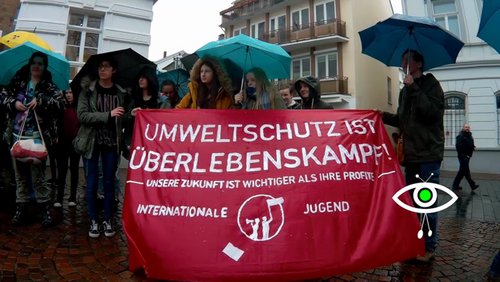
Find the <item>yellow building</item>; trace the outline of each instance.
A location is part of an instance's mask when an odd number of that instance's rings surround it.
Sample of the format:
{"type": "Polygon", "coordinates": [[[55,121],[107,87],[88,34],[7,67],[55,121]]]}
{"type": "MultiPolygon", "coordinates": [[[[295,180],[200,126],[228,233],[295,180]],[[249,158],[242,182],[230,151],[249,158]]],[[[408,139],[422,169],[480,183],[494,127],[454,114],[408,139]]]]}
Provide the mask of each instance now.
{"type": "Polygon", "coordinates": [[[221,12],[222,20],[221,26],[225,31],[226,38],[243,33],[267,42],[279,44],[292,55],[291,79],[295,80],[300,77],[310,75],[320,78],[322,98],[337,109],[371,109],[376,108],[393,112],[397,107],[397,100],[399,88],[399,72],[397,68],[389,67],[361,53],[361,44],[358,32],[392,15],[393,11],[389,0],[272,0],[241,0],[233,2],[232,6],[221,12]]]}

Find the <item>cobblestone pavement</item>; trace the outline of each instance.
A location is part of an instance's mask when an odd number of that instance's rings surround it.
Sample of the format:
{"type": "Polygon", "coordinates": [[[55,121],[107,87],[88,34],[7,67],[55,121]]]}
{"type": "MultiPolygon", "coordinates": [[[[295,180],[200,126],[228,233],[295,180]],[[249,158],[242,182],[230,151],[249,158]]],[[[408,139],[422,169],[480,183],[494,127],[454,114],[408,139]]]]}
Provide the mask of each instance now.
{"type": "MultiPolygon", "coordinates": [[[[0,281],[153,281],[146,278],[143,272],[132,273],[128,270],[126,238],[121,228],[121,221],[116,221],[119,231],[115,237],[109,238],[90,239],[87,235],[87,221],[82,192],[80,191],[78,207],[68,207],[66,202],[62,209],[52,209],[57,225],[48,229],[41,228],[40,220],[35,219],[32,224],[13,228],[9,223],[13,212],[11,206],[4,203],[6,197],[2,195],[0,209],[0,281]]],[[[428,264],[413,264],[399,263],[371,270],[328,278],[323,281],[484,281],[484,276],[495,254],[500,248],[500,177],[485,177],[476,181],[481,187],[472,195],[468,186],[463,184],[464,188],[458,195],[460,199],[451,207],[440,213],[438,232],[440,237],[435,261],[428,264]]],[[[441,183],[447,187],[451,186],[452,176],[445,173],[441,183]]],[[[38,210],[33,206],[30,211],[36,216],[38,210]]],[[[442,196],[439,201],[445,201],[447,196],[442,196]]]]}

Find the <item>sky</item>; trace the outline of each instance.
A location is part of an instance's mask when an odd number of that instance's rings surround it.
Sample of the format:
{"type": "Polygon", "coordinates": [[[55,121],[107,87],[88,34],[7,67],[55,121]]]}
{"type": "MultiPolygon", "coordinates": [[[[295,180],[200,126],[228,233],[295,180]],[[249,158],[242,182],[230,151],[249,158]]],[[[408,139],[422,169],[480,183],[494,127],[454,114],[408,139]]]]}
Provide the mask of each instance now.
{"type": "MultiPolygon", "coordinates": [[[[190,54],[208,42],[217,40],[219,35],[224,33],[220,26],[221,20],[220,11],[230,8],[233,0],[179,0],[175,1],[171,0],[159,0],[153,7],[153,19],[151,27],[151,42],[149,50],[149,59],[155,61],[161,59],[165,50],[168,55],[184,50],[190,54]]],[[[401,13],[401,4],[400,0],[390,0],[393,4],[396,13],[401,13]]]]}

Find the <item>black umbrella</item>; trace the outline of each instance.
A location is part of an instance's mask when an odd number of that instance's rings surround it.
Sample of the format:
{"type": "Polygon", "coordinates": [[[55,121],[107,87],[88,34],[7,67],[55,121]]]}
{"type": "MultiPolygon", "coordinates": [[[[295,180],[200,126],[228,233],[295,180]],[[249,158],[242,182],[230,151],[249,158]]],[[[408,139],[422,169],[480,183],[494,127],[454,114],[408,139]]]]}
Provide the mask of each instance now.
{"type": "Polygon", "coordinates": [[[193,53],[185,56],[180,59],[180,60],[184,67],[189,73],[193,66],[199,58],[197,54],[193,53]]]}
{"type": "Polygon", "coordinates": [[[113,81],[122,87],[132,89],[137,82],[137,79],[140,72],[146,67],[156,70],[156,64],[144,57],[130,48],[120,50],[92,55],[85,64],[72,81],[70,85],[73,91],[77,95],[80,93],[82,85],[86,84],[85,80],[89,80],[89,81],[98,79],[98,64],[104,59],[111,59],[117,64],[116,71],[113,76],[113,81]]]}

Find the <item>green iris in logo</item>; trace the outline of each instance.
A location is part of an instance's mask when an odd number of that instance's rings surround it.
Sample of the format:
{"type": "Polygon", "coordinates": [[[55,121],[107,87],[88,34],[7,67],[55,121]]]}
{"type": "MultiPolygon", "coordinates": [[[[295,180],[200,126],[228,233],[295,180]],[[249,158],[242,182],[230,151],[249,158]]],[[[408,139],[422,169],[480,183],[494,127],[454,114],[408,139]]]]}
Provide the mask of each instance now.
{"type": "Polygon", "coordinates": [[[432,194],[430,190],[426,188],[422,189],[421,189],[418,194],[418,198],[423,202],[427,202],[431,200],[432,196],[432,194]]]}

